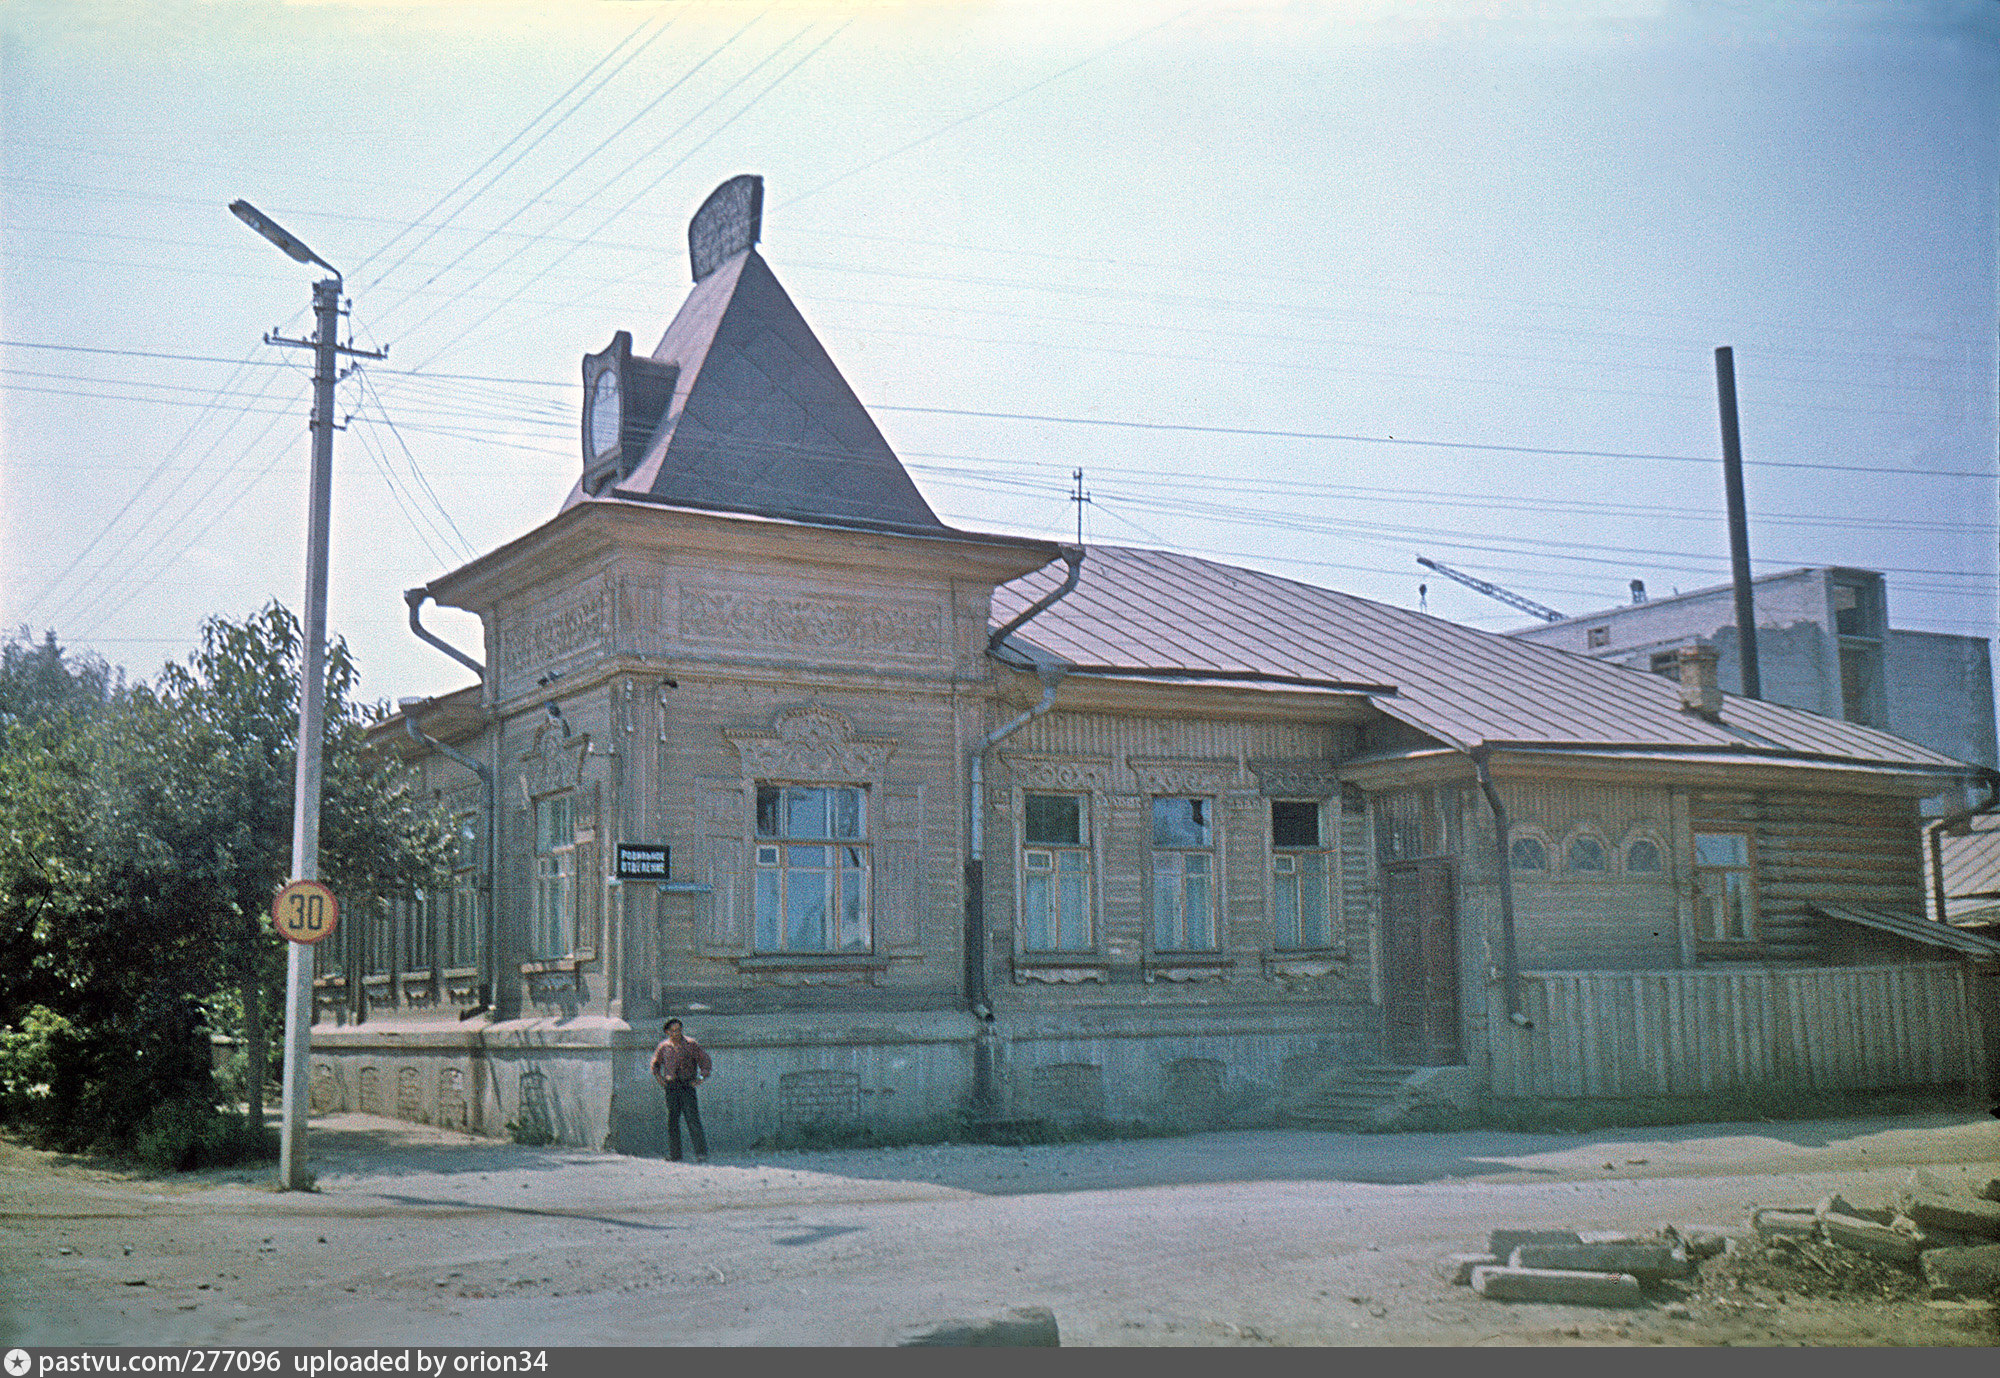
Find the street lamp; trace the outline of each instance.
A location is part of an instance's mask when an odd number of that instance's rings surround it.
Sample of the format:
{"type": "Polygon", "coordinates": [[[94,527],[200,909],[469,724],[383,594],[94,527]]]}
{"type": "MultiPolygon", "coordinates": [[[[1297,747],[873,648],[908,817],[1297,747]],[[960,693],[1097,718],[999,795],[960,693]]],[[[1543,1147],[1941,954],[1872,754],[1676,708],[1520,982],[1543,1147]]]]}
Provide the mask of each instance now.
{"type": "MultiPolygon", "coordinates": [[[[372,353],[339,346],[336,341],[342,280],[339,271],[247,202],[239,199],[228,207],[239,218],[299,263],[316,263],[333,275],[313,286],[317,339],[292,340],[270,332],[264,342],[315,349],[312,464],[310,474],[303,660],[295,778],[291,880],[318,880],[325,678],[325,653],[334,391],[338,353],[384,358],[386,351],[372,353]]],[[[309,1090],[311,1004],[309,944],[289,943],[286,996],[285,1053],[281,1099],[280,1186],[300,1191],[308,1185],[303,1153],[309,1090]]]]}

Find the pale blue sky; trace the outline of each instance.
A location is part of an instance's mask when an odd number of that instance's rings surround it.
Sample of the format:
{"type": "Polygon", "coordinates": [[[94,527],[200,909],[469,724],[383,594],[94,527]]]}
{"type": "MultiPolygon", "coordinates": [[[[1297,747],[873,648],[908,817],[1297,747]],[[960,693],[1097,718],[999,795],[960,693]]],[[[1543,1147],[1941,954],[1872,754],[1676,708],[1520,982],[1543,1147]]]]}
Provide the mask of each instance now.
{"type": "Polygon", "coordinates": [[[266,329],[305,334],[312,278],[226,213],[247,197],[345,272],[357,340],[392,352],[341,389],[330,623],[357,651],[367,693],[390,698],[457,687],[463,671],[407,633],[400,594],[549,518],[578,471],[579,358],[625,328],[650,349],[686,294],[685,218],[715,184],[741,171],[767,178],[763,251],[945,521],[980,529],[1073,535],[1070,472],[1086,470],[1088,540],[1178,548],[1413,606],[1491,629],[1520,625],[1511,610],[1418,568],[1427,554],[1573,614],[1621,603],[1634,576],[1659,593],[1727,580],[1712,350],[1735,349],[1757,570],[1840,563],[1886,570],[1894,626],[1995,636],[1995,241],[2000,162],[2000,5],[1962,4],[1545,4],[1261,3],[340,3],[13,3],[1,17],[5,115],[0,624],[45,627],[142,675],[188,650],[201,615],[301,601],[308,356],[259,344],[266,329]]]}

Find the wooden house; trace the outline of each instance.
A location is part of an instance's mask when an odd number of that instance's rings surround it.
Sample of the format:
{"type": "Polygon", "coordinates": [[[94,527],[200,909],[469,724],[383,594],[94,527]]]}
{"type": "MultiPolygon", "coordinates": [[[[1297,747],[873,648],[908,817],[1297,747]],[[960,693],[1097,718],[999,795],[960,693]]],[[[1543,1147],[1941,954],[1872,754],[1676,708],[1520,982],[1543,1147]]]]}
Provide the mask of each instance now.
{"type": "Polygon", "coordinates": [[[664,1016],[680,1015],[717,1060],[703,1112],[724,1151],[810,1124],[870,1125],[952,1116],[1254,1125],[1310,1110],[1344,1079],[1399,1098],[1673,1096],[1760,1089],[1970,1084],[1985,1076],[1971,963],[1994,960],[2000,943],[1928,921],[1916,802],[1977,770],[1883,731],[1718,691],[1712,655],[1690,650],[1678,681],[1189,555],[964,532],[939,522],[758,252],[761,184],[745,177],[721,187],[690,226],[696,286],[650,356],[623,334],[586,362],[582,477],[545,525],[406,596],[418,634],[426,600],[478,613],[485,646],[453,649],[479,683],[404,709],[374,731],[460,824],[463,864],[451,891],[376,908],[321,953],[313,1104],[644,1152],[658,1148],[664,1108],[645,1068],[664,1016]]]}

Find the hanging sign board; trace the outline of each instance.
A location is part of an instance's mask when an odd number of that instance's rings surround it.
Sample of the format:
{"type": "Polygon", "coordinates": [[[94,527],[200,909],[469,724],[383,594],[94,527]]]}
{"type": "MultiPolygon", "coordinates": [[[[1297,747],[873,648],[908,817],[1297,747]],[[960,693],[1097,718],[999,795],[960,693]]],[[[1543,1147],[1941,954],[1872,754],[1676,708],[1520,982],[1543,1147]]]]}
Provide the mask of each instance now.
{"type": "Polygon", "coordinates": [[[299,880],[286,885],[275,897],[272,906],[272,924],[281,935],[293,942],[311,944],[319,942],[332,934],[338,924],[339,906],[333,893],[325,884],[312,880],[299,880]]]}
{"type": "Polygon", "coordinates": [[[670,849],[666,844],[618,843],[616,849],[616,875],[619,880],[662,881],[670,880],[670,849]]]}

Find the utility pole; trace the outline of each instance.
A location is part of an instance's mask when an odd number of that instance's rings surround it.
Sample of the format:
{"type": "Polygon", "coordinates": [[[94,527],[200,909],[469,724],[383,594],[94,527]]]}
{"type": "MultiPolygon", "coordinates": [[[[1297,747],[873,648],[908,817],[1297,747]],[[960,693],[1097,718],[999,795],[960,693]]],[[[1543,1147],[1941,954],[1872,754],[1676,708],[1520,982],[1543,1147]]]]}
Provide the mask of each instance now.
{"type": "MultiPolygon", "coordinates": [[[[363,351],[339,345],[337,338],[342,282],[340,272],[244,200],[231,203],[231,211],[297,261],[317,263],[333,275],[313,286],[313,303],[317,325],[316,340],[293,340],[268,331],[264,343],[315,349],[315,382],[306,561],[306,591],[295,780],[291,880],[318,880],[325,679],[326,615],[335,388],[339,353],[381,359],[387,351],[363,351]]],[[[289,943],[286,992],[285,1053],[281,1099],[280,1186],[299,1191],[308,1185],[303,1152],[309,1096],[312,952],[308,943],[289,943]]]]}
{"type": "Polygon", "coordinates": [[[1715,357],[1731,557],[1733,587],[1742,693],[1748,698],[1761,699],[1761,689],[1748,537],[1732,347],[1725,346],[1715,349],[1715,357]]]}

